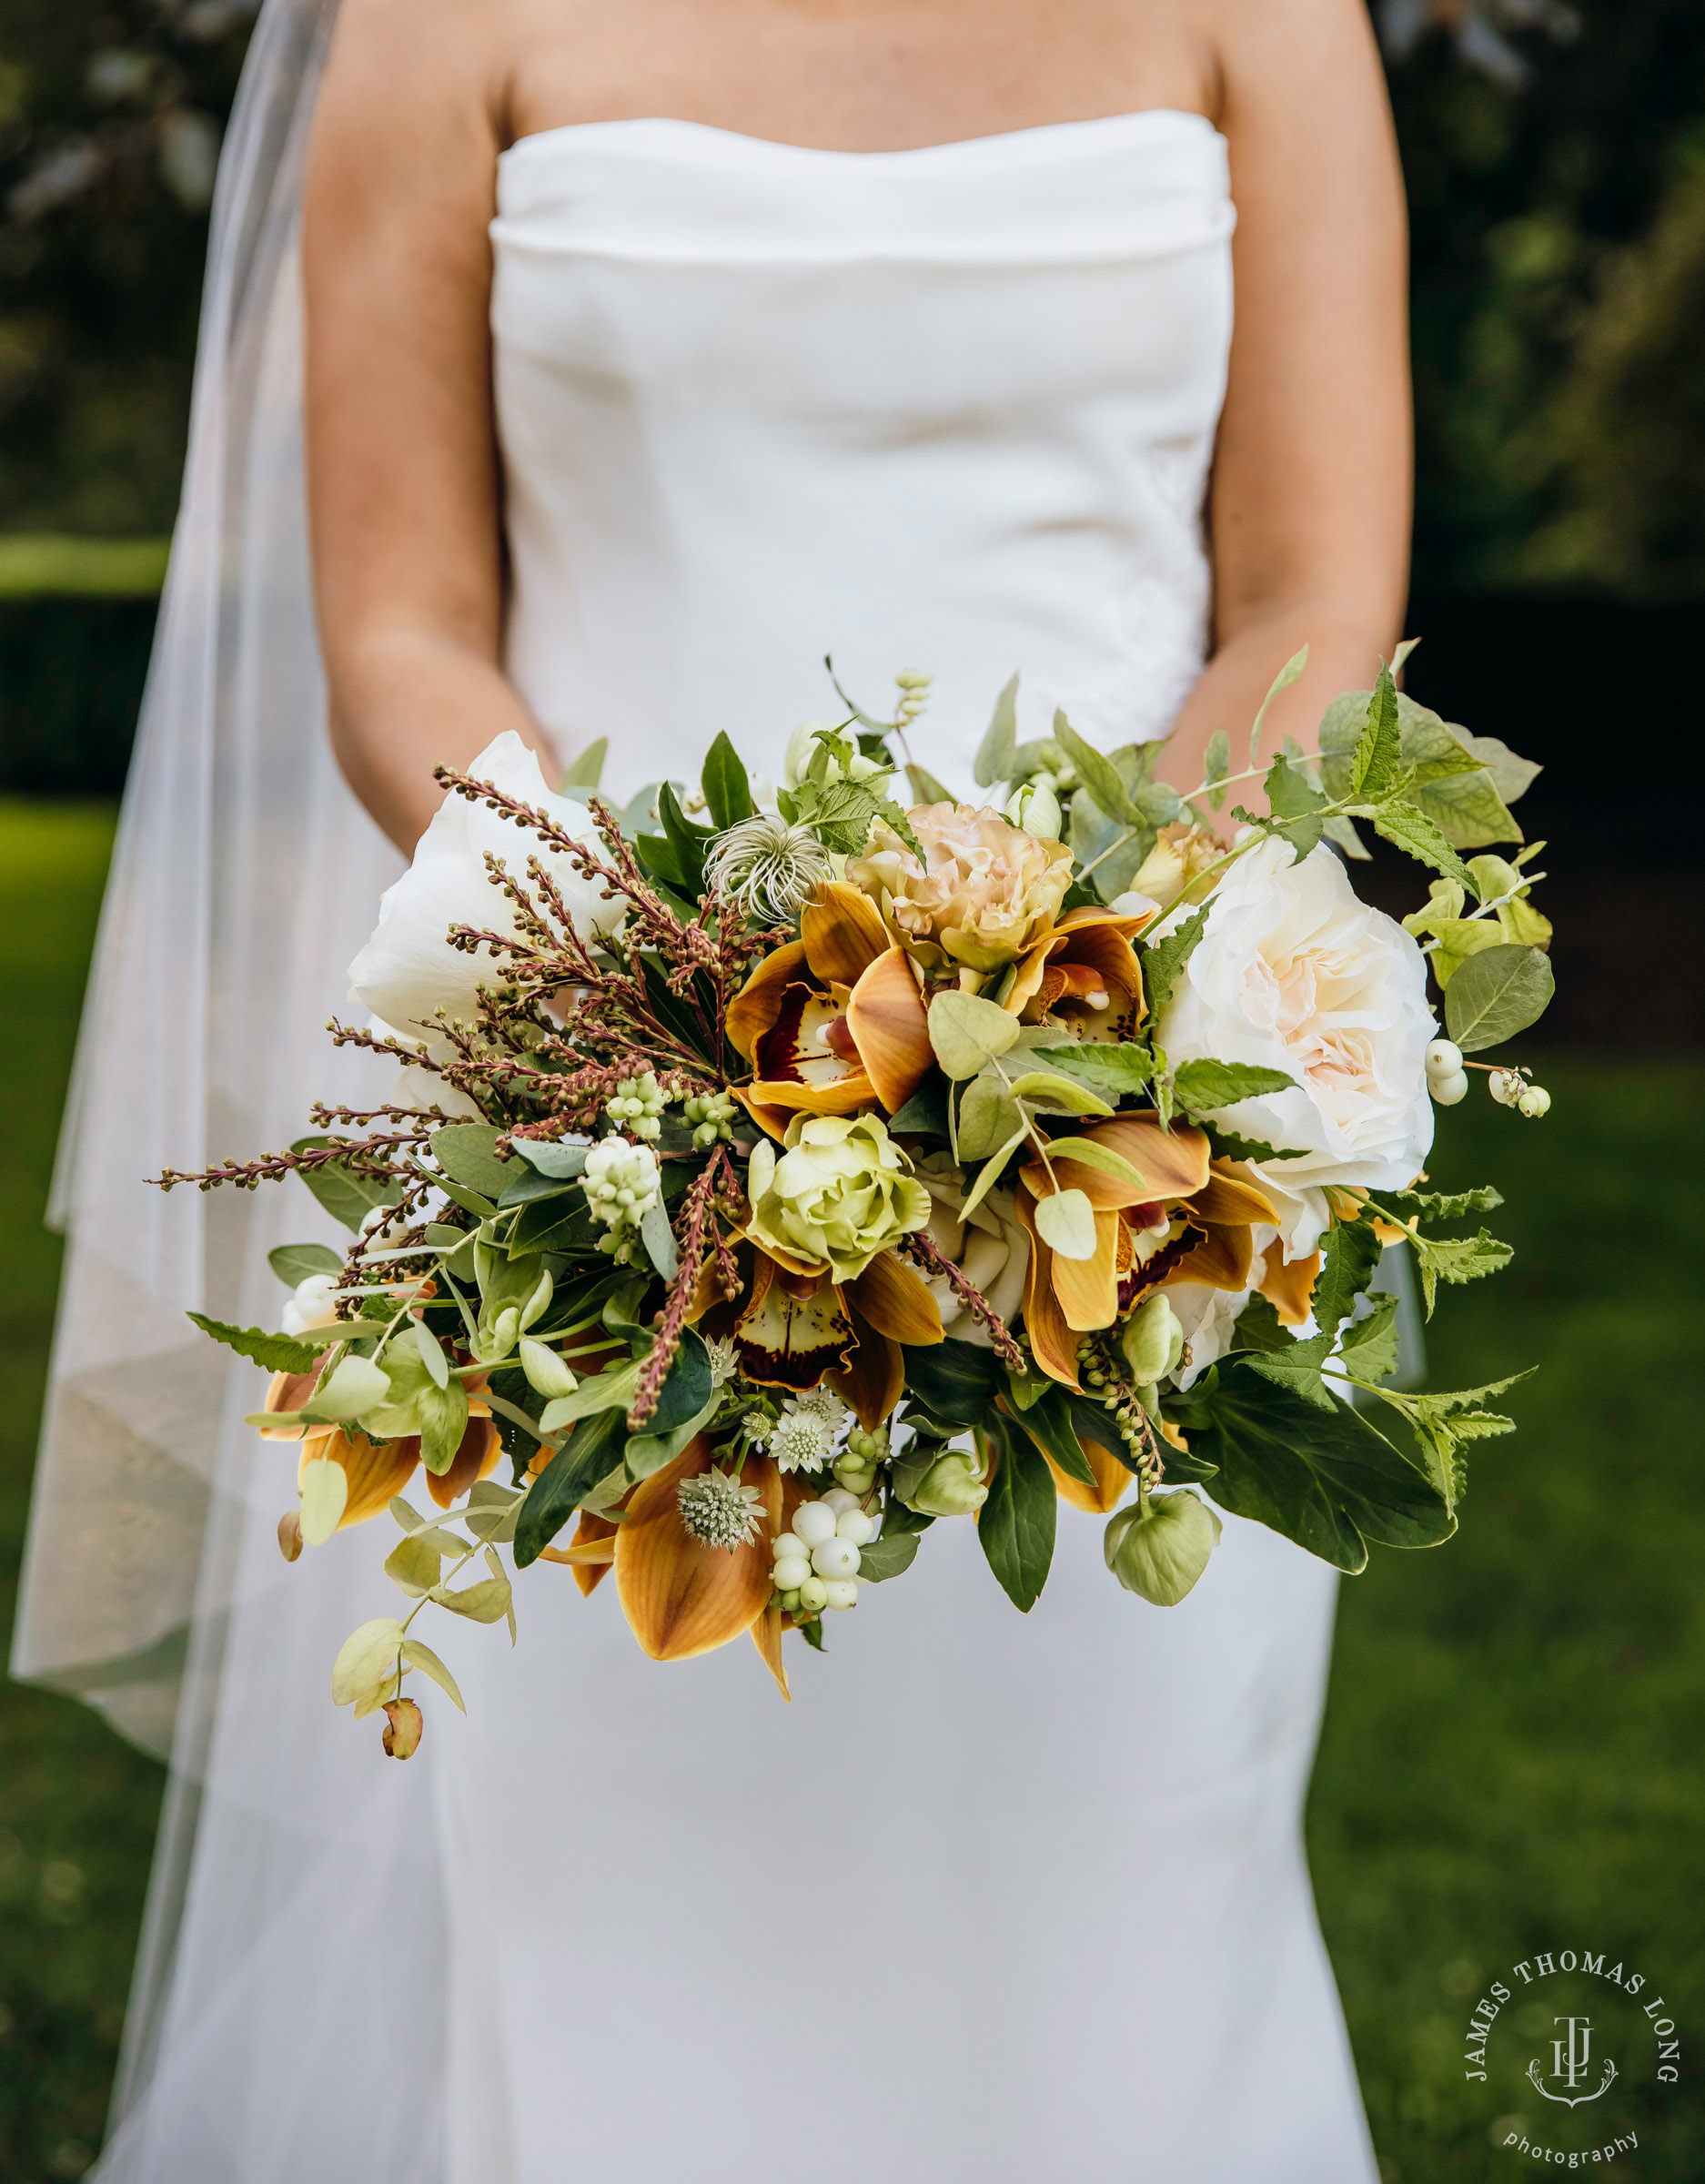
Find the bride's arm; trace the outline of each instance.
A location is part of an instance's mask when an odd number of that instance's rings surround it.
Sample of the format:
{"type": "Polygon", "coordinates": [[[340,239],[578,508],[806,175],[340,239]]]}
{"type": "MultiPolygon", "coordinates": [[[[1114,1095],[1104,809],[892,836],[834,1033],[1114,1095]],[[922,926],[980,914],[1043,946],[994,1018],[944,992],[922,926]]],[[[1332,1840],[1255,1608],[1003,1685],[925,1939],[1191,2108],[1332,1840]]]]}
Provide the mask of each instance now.
{"type": "Polygon", "coordinates": [[[1411,505],[1411,423],[1407,339],[1407,238],[1401,180],[1381,69],[1363,0],[1216,0],[1223,105],[1238,221],[1235,244],[1236,328],[1208,511],[1215,575],[1214,647],[1209,664],[1183,712],[1162,770],[1182,790],[1196,785],[1209,736],[1224,728],[1246,764],[1248,729],[1275,672],[1306,642],[1310,648],[1306,674],[1268,713],[1267,752],[1288,732],[1310,750],[1324,705],[1342,689],[1367,688],[1402,632],[1411,505]]]}
{"type": "Polygon", "coordinates": [[[466,763],[502,730],[514,729],[540,752],[554,786],[554,755],[499,665],[503,586],[499,470],[491,421],[488,308],[496,126],[479,25],[484,11],[434,0],[345,0],[317,116],[305,206],[308,465],[318,612],[329,682],[331,738],[350,785],[391,839],[408,854],[440,800],[432,766],[466,763]]]}

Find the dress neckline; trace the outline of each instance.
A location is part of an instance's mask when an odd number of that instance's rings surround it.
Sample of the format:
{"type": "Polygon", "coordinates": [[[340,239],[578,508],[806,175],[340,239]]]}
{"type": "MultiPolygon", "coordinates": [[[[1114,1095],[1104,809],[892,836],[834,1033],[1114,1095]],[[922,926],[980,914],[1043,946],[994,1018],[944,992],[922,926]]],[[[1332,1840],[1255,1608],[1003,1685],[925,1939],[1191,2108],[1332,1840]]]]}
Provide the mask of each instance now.
{"type": "Polygon", "coordinates": [[[1006,149],[1046,149],[1062,139],[1093,132],[1112,135],[1159,121],[1193,126],[1223,142],[1222,134],[1206,116],[1188,109],[1155,106],[1109,116],[1064,120],[910,147],[871,151],[806,146],[675,116],[638,116],[567,123],[523,135],[499,154],[499,162],[560,142],[600,136],[665,132],[678,135],[689,147],[850,166],[878,167],[907,162],[932,162],[1006,149]]]}

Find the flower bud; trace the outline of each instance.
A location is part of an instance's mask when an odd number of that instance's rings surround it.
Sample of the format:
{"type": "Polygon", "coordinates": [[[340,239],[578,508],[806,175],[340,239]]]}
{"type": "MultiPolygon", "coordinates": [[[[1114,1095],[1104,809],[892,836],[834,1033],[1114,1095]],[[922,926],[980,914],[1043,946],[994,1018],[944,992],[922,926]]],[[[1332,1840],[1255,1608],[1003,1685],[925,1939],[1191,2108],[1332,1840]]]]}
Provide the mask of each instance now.
{"type": "Polygon", "coordinates": [[[1430,1043],[1425,1052],[1425,1067],[1428,1077],[1448,1077],[1458,1073],[1463,1067],[1463,1052],[1457,1044],[1442,1037],[1430,1043]]]}
{"type": "Polygon", "coordinates": [[[1126,1324],[1121,1338],[1121,1349],[1135,1380],[1140,1385],[1152,1385],[1175,1370],[1182,1356],[1185,1335],[1170,1301],[1164,1294],[1156,1294],[1139,1306],[1126,1324]]]}
{"type": "Polygon", "coordinates": [[[527,1380],[535,1391],[550,1400],[574,1393],[578,1384],[577,1378],[559,1353],[539,1341],[523,1337],[519,1345],[520,1365],[527,1380]]]}
{"type": "Polygon", "coordinates": [[[1466,1096],[1468,1088],[1468,1081],[1466,1072],[1458,1071],[1450,1077],[1429,1078],[1428,1089],[1434,1103],[1444,1106],[1453,1106],[1459,1103],[1466,1096]]]}
{"type": "Polygon", "coordinates": [[[520,1319],[520,1328],[523,1332],[537,1324],[549,1309],[553,1296],[554,1283],[550,1272],[547,1269],[542,1271],[539,1281],[522,1310],[520,1319]]]}
{"type": "Polygon", "coordinates": [[[304,1545],[300,1512],[298,1509],[288,1511],[278,1519],[277,1536],[280,1550],[287,1563],[293,1563],[302,1555],[304,1545]]]}
{"type": "Polygon", "coordinates": [[[963,1455],[949,1452],[940,1457],[924,1476],[911,1499],[912,1507],[922,1512],[942,1517],[971,1514],[980,1508],[987,1498],[988,1487],[963,1455]]]}
{"type": "Polygon", "coordinates": [[[1175,1605],[1192,1590],[1206,1566],[1222,1529],[1218,1517],[1193,1491],[1155,1492],[1115,1514],[1105,1530],[1104,1554],[1108,1567],[1122,1585],[1159,1607],[1175,1605]]]}
{"type": "Polygon", "coordinates": [[[1006,806],[1006,815],[1011,822],[1036,839],[1058,839],[1062,822],[1062,811],[1058,797],[1051,786],[1034,779],[1026,782],[1014,791],[1006,806]]]}
{"type": "Polygon", "coordinates": [[[1551,1104],[1549,1093],[1541,1086],[1532,1085],[1524,1090],[1516,1103],[1519,1113],[1525,1117],[1531,1119],[1540,1118],[1548,1113],[1551,1104]]]}
{"type": "Polygon", "coordinates": [[[423,1732],[423,1716],[418,1704],[411,1699],[399,1699],[387,1703],[383,1709],[388,1723],[383,1733],[383,1747],[387,1755],[404,1760],[412,1756],[419,1747],[423,1732]]]}

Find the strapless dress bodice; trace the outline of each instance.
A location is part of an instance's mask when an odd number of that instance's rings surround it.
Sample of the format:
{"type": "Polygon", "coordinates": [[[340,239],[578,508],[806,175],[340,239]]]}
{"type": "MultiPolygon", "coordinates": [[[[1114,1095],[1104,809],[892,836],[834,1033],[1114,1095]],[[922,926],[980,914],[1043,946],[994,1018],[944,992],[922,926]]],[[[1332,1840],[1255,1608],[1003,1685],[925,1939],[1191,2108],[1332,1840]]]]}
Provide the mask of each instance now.
{"type": "Polygon", "coordinates": [[[620,792],[688,771],[720,729],[771,773],[798,721],[835,716],[823,655],[867,710],[883,710],[896,669],[933,671],[935,693],[915,755],[960,793],[998,688],[1020,669],[1024,732],[1043,734],[1057,704],[1104,747],[1165,733],[1200,667],[1208,590],[1200,515],[1231,336],[1230,207],[1225,141],[1200,116],[1150,111],[894,154],[824,153],[669,119],[576,125],[522,138],[500,161],[491,320],[512,584],[506,652],[510,673],[564,750],[609,735],[608,785],[620,792]]]}

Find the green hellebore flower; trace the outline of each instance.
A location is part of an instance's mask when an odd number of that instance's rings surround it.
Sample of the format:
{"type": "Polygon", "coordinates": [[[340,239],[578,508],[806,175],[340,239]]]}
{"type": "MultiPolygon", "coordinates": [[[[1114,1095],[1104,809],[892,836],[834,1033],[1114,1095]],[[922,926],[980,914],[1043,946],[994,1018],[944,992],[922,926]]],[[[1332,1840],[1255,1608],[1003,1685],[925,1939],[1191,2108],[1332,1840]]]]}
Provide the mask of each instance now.
{"type": "Polygon", "coordinates": [[[968,1458],[951,1451],[937,1459],[911,1497],[911,1506],[921,1512],[941,1517],[968,1515],[979,1509],[987,1499],[988,1484],[975,1473],[968,1458]]]}
{"type": "Polygon", "coordinates": [[[1217,1515],[1192,1491],[1152,1492],[1145,1499],[1115,1512],[1105,1531],[1104,1550],[1105,1562],[1123,1586],[1158,1606],[1175,1606],[1185,1597],[1200,1577],[1223,1531],[1217,1515]]]}
{"type": "Polygon", "coordinates": [[[1126,1323],[1121,1337],[1121,1349],[1135,1380],[1143,1387],[1155,1383],[1175,1369],[1183,1354],[1184,1334],[1169,1299],[1163,1294],[1154,1295],[1139,1306],[1126,1323]]]}
{"type": "Polygon", "coordinates": [[[751,1157],[747,1191],[752,1207],[751,1232],[755,1239],[800,1259],[827,1261],[836,1283],[853,1281],[881,1250],[893,1248],[903,1234],[926,1227],[933,1205],[926,1189],[910,1176],[910,1158],[891,1139],[884,1122],[877,1116],[819,1117],[800,1114],[789,1126],[781,1158],[768,1140],[761,1141],[751,1157]]]}

